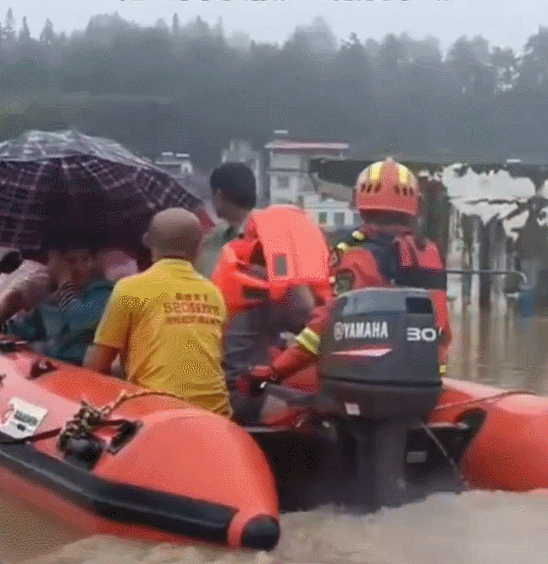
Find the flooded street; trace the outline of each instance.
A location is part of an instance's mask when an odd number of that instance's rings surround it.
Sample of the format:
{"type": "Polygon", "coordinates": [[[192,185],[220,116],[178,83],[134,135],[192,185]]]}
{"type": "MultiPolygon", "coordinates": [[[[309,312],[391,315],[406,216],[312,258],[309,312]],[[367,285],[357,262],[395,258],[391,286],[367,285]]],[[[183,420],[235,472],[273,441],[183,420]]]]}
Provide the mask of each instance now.
{"type": "Polygon", "coordinates": [[[514,388],[531,390],[539,394],[548,396],[548,317],[527,319],[511,316],[492,316],[485,314],[452,319],[453,338],[448,369],[448,376],[507,389],[514,388]]]}
{"type": "MultiPolygon", "coordinates": [[[[548,550],[548,497],[494,492],[470,492],[460,495],[437,495],[423,502],[361,518],[338,515],[329,511],[284,515],[282,519],[282,537],[278,548],[271,553],[231,553],[219,550],[165,545],[152,545],[106,537],[95,537],[78,540],[75,534],[61,525],[42,520],[22,507],[13,508],[9,500],[2,499],[0,506],[0,559],[3,564],[116,564],[330,564],[335,563],[390,564],[545,564],[548,550]]],[[[453,321],[454,341],[448,375],[504,388],[526,388],[548,396],[548,318],[527,321],[484,316],[453,321]]]]}

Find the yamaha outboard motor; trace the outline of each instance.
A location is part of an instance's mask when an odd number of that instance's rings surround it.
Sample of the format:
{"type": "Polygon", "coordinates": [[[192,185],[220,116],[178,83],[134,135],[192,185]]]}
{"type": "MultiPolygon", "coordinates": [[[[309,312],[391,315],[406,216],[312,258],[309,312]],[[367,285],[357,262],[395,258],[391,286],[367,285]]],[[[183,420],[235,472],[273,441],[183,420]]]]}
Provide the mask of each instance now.
{"type": "Polygon", "coordinates": [[[348,503],[368,506],[375,509],[381,506],[399,505],[406,500],[408,489],[405,467],[406,463],[406,447],[409,429],[427,418],[441,392],[441,380],[438,359],[438,341],[433,304],[426,290],[410,288],[369,288],[352,291],[342,295],[337,300],[330,324],[323,336],[319,367],[322,393],[337,401],[347,413],[354,445],[353,472],[354,488],[349,488],[351,498],[348,503]]]}

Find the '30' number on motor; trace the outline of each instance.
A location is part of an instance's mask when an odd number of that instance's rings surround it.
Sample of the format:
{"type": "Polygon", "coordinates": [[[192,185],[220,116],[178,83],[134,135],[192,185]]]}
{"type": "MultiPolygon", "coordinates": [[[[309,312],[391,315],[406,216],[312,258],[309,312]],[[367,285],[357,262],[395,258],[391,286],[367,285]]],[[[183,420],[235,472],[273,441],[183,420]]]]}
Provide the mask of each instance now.
{"type": "Polygon", "coordinates": [[[417,342],[418,341],[433,342],[437,340],[438,336],[438,331],[433,328],[428,328],[408,327],[406,333],[407,337],[407,341],[417,342]]]}

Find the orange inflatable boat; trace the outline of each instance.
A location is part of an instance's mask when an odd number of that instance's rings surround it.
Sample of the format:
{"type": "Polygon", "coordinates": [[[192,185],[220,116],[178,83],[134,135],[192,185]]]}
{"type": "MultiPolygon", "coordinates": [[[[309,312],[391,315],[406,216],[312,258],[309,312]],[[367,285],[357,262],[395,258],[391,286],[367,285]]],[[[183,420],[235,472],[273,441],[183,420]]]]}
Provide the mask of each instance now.
{"type": "Polygon", "coordinates": [[[430,418],[431,423],[456,424],[466,422],[477,427],[478,431],[462,458],[460,470],[472,488],[524,492],[548,489],[548,398],[537,396],[528,391],[512,390],[507,391],[469,382],[448,379],[444,379],[443,392],[430,418]]]}
{"type": "Polygon", "coordinates": [[[369,511],[413,501],[439,491],[462,492],[470,487],[522,491],[548,488],[548,469],[544,463],[548,449],[548,400],[523,392],[509,392],[439,377],[436,347],[427,341],[406,341],[407,326],[428,326],[434,314],[424,301],[425,312],[417,314],[418,299],[429,300],[428,293],[413,289],[368,289],[345,294],[328,332],[318,366],[295,375],[284,387],[268,385],[265,394],[274,401],[259,425],[244,429],[224,418],[193,407],[176,398],[157,394],[124,382],[52,360],[31,351],[27,345],[6,337],[0,340],[0,488],[80,527],[84,534],[108,534],[182,543],[213,543],[233,548],[272,549],[279,539],[279,511],[309,509],[327,503],[341,504],[348,510],[369,511]],[[415,313],[406,312],[411,302],[415,313]]]}
{"type": "Polygon", "coordinates": [[[127,383],[48,359],[9,339],[0,342],[0,487],[14,495],[79,526],[85,534],[112,534],[164,541],[198,541],[255,549],[270,549],[277,544],[279,533],[276,487],[265,456],[249,434],[225,418],[194,408],[178,399],[156,395],[127,383]],[[90,404],[81,404],[82,397],[90,404]]]}
{"type": "MultiPolygon", "coordinates": [[[[474,489],[548,493],[548,468],[546,461],[548,454],[548,398],[539,396],[527,390],[504,390],[467,381],[443,378],[440,397],[424,423],[435,434],[448,430],[454,434],[453,441],[464,441],[452,461],[458,465],[459,471],[468,487],[474,489]],[[462,433],[468,436],[463,439],[462,433]]],[[[286,382],[288,386],[302,393],[317,393],[320,385],[315,367],[296,375],[286,382]]],[[[273,417],[273,423],[285,421],[289,414],[281,413],[273,417]]],[[[295,409],[293,417],[300,411],[295,409]]]]}
{"type": "MultiPolygon", "coordinates": [[[[548,489],[548,400],[523,392],[507,392],[442,377],[435,307],[430,291],[414,288],[374,287],[347,292],[336,299],[330,320],[322,335],[318,365],[287,380],[283,386],[266,385],[264,408],[256,426],[245,428],[165,394],[158,393],[35,354],[27,344],[0,335],[0,489],[80,527],[85,535],[104,533],[162,541],[214,543],[234,548],[271,549],[279,542],[279,511],[305,510],[329,503],[362,513],[414,501],[438,491],[461,492],[471,487],[515,491],[548,489]]],[[[313,286],[319,296],[329,290],[324,242],[309,223],[292,239],[287,228],[276,244],[262,245],[267,274],[313,286]],[[316,258],[322,269],[289,267],[282,243],[303,253],[313,237],[317,239],[316,258]]],[[[303,223],[302,211],[284,208],[287,216],[303,223]]],[[[239,240],[240,252],[257,253],[258,244],[247,245],[239,240]]],[[[240,269],[241,257],[234,255],[227,266],[240,269]]],[[[246,292],[247,276],[243,272],[237,291],[246,292]]],[[[260,224],[252,228],[261,235],[260,224]]]]}
{"type": "MultiPolygon", "coordinates": [[[[324,441],[327,462],[317,464],[310,478],[297,492],[288,492],[302,504],[333,502],[367,511],[411,501],[437,491],[462,491],[468,488],[522,492],[546,491],[548,487],[548,399],[527,391],[498,389],[469,382],[440,377],[435,341],[429,342],[427,328],[434,326],[434,308],[426,291],[407,288],[372,288],[349,292],[339,297],[331,323],[323,337],[319,365],[299,373],[285,381],[285,391],[273,386],[266,386],[275,396],[286,399],[286,406],[269,414],[269,425],[298,427],[302,433],[331,435],[331,441],[324,441]],[[290,393],[309,398],[309,403],[291,400],[290,393]],[[416,340],[417,326],[423,338],[416,340]]],[[[282,508],[288,506],[285,494],[291,483],[278,475],[271,456],[271,462],[277,476],[282,508]]],[[[273,448],[265,443],[264,450],[269,455],[273,448]]]]}

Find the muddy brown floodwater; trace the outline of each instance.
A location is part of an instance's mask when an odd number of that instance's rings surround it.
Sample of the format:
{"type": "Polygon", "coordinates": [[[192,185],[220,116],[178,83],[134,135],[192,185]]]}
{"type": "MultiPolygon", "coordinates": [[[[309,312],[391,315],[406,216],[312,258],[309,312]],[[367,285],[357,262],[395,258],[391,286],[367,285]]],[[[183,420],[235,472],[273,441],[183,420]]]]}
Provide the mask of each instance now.
{"type": "MultiPolygon", "coordinates": [[[[331,564],[340,563],[383,564],[544,564],[548,561],[548,497],[500,492],[468,492],[460,495],[449,494],[433,496],[423,502],[401,508],[385,510],[371,516],[357,517],[338,515],[329,510],[282,515],[282,536],[279,546],[271,553],[238,553],[200,548],[147,544],[108,537],[78,538],[75,532],[63,525],[49,521],[10,499],[0,500],[0,559],[3,564],[202,564],[331,564]]],[[[452,320],[455,336],[448,372],[450,376],[508,388],[528,388],[548,397],[548,318],[538,318],[526,322],[513,319],[479,316],[452,320]]]]}

